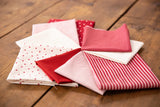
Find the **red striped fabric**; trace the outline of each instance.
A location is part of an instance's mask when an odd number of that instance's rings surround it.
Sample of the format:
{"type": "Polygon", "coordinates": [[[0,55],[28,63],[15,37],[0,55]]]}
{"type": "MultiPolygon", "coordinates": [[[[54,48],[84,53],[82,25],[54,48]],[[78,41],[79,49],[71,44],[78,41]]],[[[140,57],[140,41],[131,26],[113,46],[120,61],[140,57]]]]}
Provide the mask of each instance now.
{"type": "Polygon", "coordinates": [[[158,79],[151,70],[151,69],[143,60],[139,55],[140,54],[136,54],[134,57],[127,65],[118,63],[102,58],[86,53],[85,54],[85,55],[91,67],[95,77],[96,83],[99,89],[106,90],[119,90],[134,89],[153,88],[159,87],[160,86],[160,82],[158,79]]]}

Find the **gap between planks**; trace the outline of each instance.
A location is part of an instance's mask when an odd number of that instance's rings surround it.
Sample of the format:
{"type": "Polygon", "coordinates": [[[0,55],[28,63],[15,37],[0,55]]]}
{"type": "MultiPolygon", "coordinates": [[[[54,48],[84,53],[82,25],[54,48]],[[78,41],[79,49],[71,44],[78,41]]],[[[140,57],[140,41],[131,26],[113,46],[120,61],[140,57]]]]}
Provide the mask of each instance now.
{"type": "MultiPolygon", "coordinates": [[[[135,0],[122,14],[112,23],[114,24],[111,24],[111,26],[108,26],[110,27],[105,30],[109,30],[123,17],[136,3],[140,0],[135,0]]],[[[52,85],[51,87],[46,90],[38,100],[37,98],[37,101],[31,106],[33,107],[47,94],[53,87],[52,85]]],[[[48,6],[48,8],[43,11],[43,12],[49,8],[48,6]]],[[[32,18],[27,21],[25,23],[32,19],[32,18]]],[[[23,22],[22,26],[24,24],[23,22]]],[[[40,14],[36,15],[37,16],[40,14]]],[[[40,13],[42,13],[41,11],[40,13]]],[[[58,2],[59,2],[59,1],[58,0],[58,2]]],[[[57,3],[56,2],[56,4],[57,4],[57,3]]],[[[51,7],[51,6],[50,5],[50,7],[51,7]]],[[[20,26],[19,25],[19,27],[20,27],[20,26]]]]}
{"type": "Polygon", "coordinates": [[[6,36],[12,32],[20,27],[34,18],[47,10],[53,6],[63,1],[61,0],[59,1],[58,1],[54,3],[40,12],[35,15],[29,19],[25,21],[21,24],[11,30],[7,33],[1,36],[0,39],[6,36]]]}
{"type": "Polygon", "coordinates": [[[127,8],[125,12],[120,15],[120,17],[116,18],[118,19],[114,21],[116,22],[112,22],[114,23],[106,30],[110,30],[122,17],[135,5],[139,0],[134,1],[128,8],[127,8]]]}

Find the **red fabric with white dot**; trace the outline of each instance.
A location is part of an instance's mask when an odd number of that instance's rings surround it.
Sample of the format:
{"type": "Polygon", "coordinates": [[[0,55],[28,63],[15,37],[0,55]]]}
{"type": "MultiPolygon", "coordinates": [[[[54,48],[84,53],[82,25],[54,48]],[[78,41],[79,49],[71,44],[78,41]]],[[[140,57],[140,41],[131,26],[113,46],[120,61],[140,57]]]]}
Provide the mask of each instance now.
{"type": "MultiPolygon", "coordinates": [[[[86,20],[77,20],[76,22],[78,35],[79,37],[79,41],[80,47],[82,45],[83,35],[84,31],[84,27],[87,26],[94,27],[95,23],[94,21],[86,20]]],[[[54,22],[64,21],[65,20],[57,19],[51,19],[50,18],[49,23],[54,22]]]]}

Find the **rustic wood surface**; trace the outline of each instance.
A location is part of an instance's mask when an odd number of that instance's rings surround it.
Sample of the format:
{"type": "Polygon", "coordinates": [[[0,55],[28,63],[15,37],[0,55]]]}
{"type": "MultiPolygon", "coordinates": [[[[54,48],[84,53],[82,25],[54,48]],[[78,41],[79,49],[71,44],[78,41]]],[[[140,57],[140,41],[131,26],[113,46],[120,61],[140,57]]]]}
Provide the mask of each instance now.
{"type": "Polygon", "coordinates": [[[92,20],[96,21],[96,28],[111,30],[115,29],[125,23],[127,24],[130,31],[130,35],[131,39],[139,40],[144,42],[144,46],[139,53],[152,69],[156,76],[160,79],[160,42],[160,1],[158,0],[94,0],[0,0],[0,59],[0,84],[1,82],[0,91],[0,106],[4,107],[33,106],[42,106],[75,107],[87,106],[91,107],[104,106],[118,107],[116,106],[125,107],[127,106],[132,107],[160,107],[160,89],[133,90],[127,91],[107,91],[104,96],[99,95],[92,91],[82,86],[78,87],[79,88],[63,87],[57,86],[57,89],[53,87],[45,86],[14,85],[7,82],[6,79],[13,65],[19,50],[18,46],[16,46],[15,41],[31,35],[32,29],[32,24],[48,22],[50,18],[70,19],[74,18],[79,19],[85,19],[92,20]]]}

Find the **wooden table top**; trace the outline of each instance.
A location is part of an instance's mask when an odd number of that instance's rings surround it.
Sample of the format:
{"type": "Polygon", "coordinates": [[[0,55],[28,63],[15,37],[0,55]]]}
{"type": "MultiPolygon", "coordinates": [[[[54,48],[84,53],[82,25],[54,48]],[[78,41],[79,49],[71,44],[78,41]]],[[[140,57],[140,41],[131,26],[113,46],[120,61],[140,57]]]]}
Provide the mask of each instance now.
{"type": "Polygon", "coordinates": [[[57,90],[53,87],[47,86],[41,86],[19,85],[11,84],[6,81],[7,76],[11,70],[17,55],[18,55],[19,49],[15,42],[16,41],[31,35],[32,29],[32,24],[49,22],[47,21],[51,18],[62,19],[81,19],[94,20],[96,23],[95,29],[96,28],[111,30],[115,29],[119,27],[125,22],[128,26],[129,30],[131,39],[138,40],[144,42],[144,46],[139,53],[141,56],[151,68],[155,75],[160,79],[160,24],[160,0],[95,0],[0,0],[0,66],[0,107],[36,106],[67,107],[79,107],[83,106],[96,107],[102,106],[121,107],[160,107],[160,89],[131,90],[125,91],[107,91],[104,96],[99,95],[96,93],[82,86],[77,88],[67,87],[63,87],[57,86],[57,90]]]}

